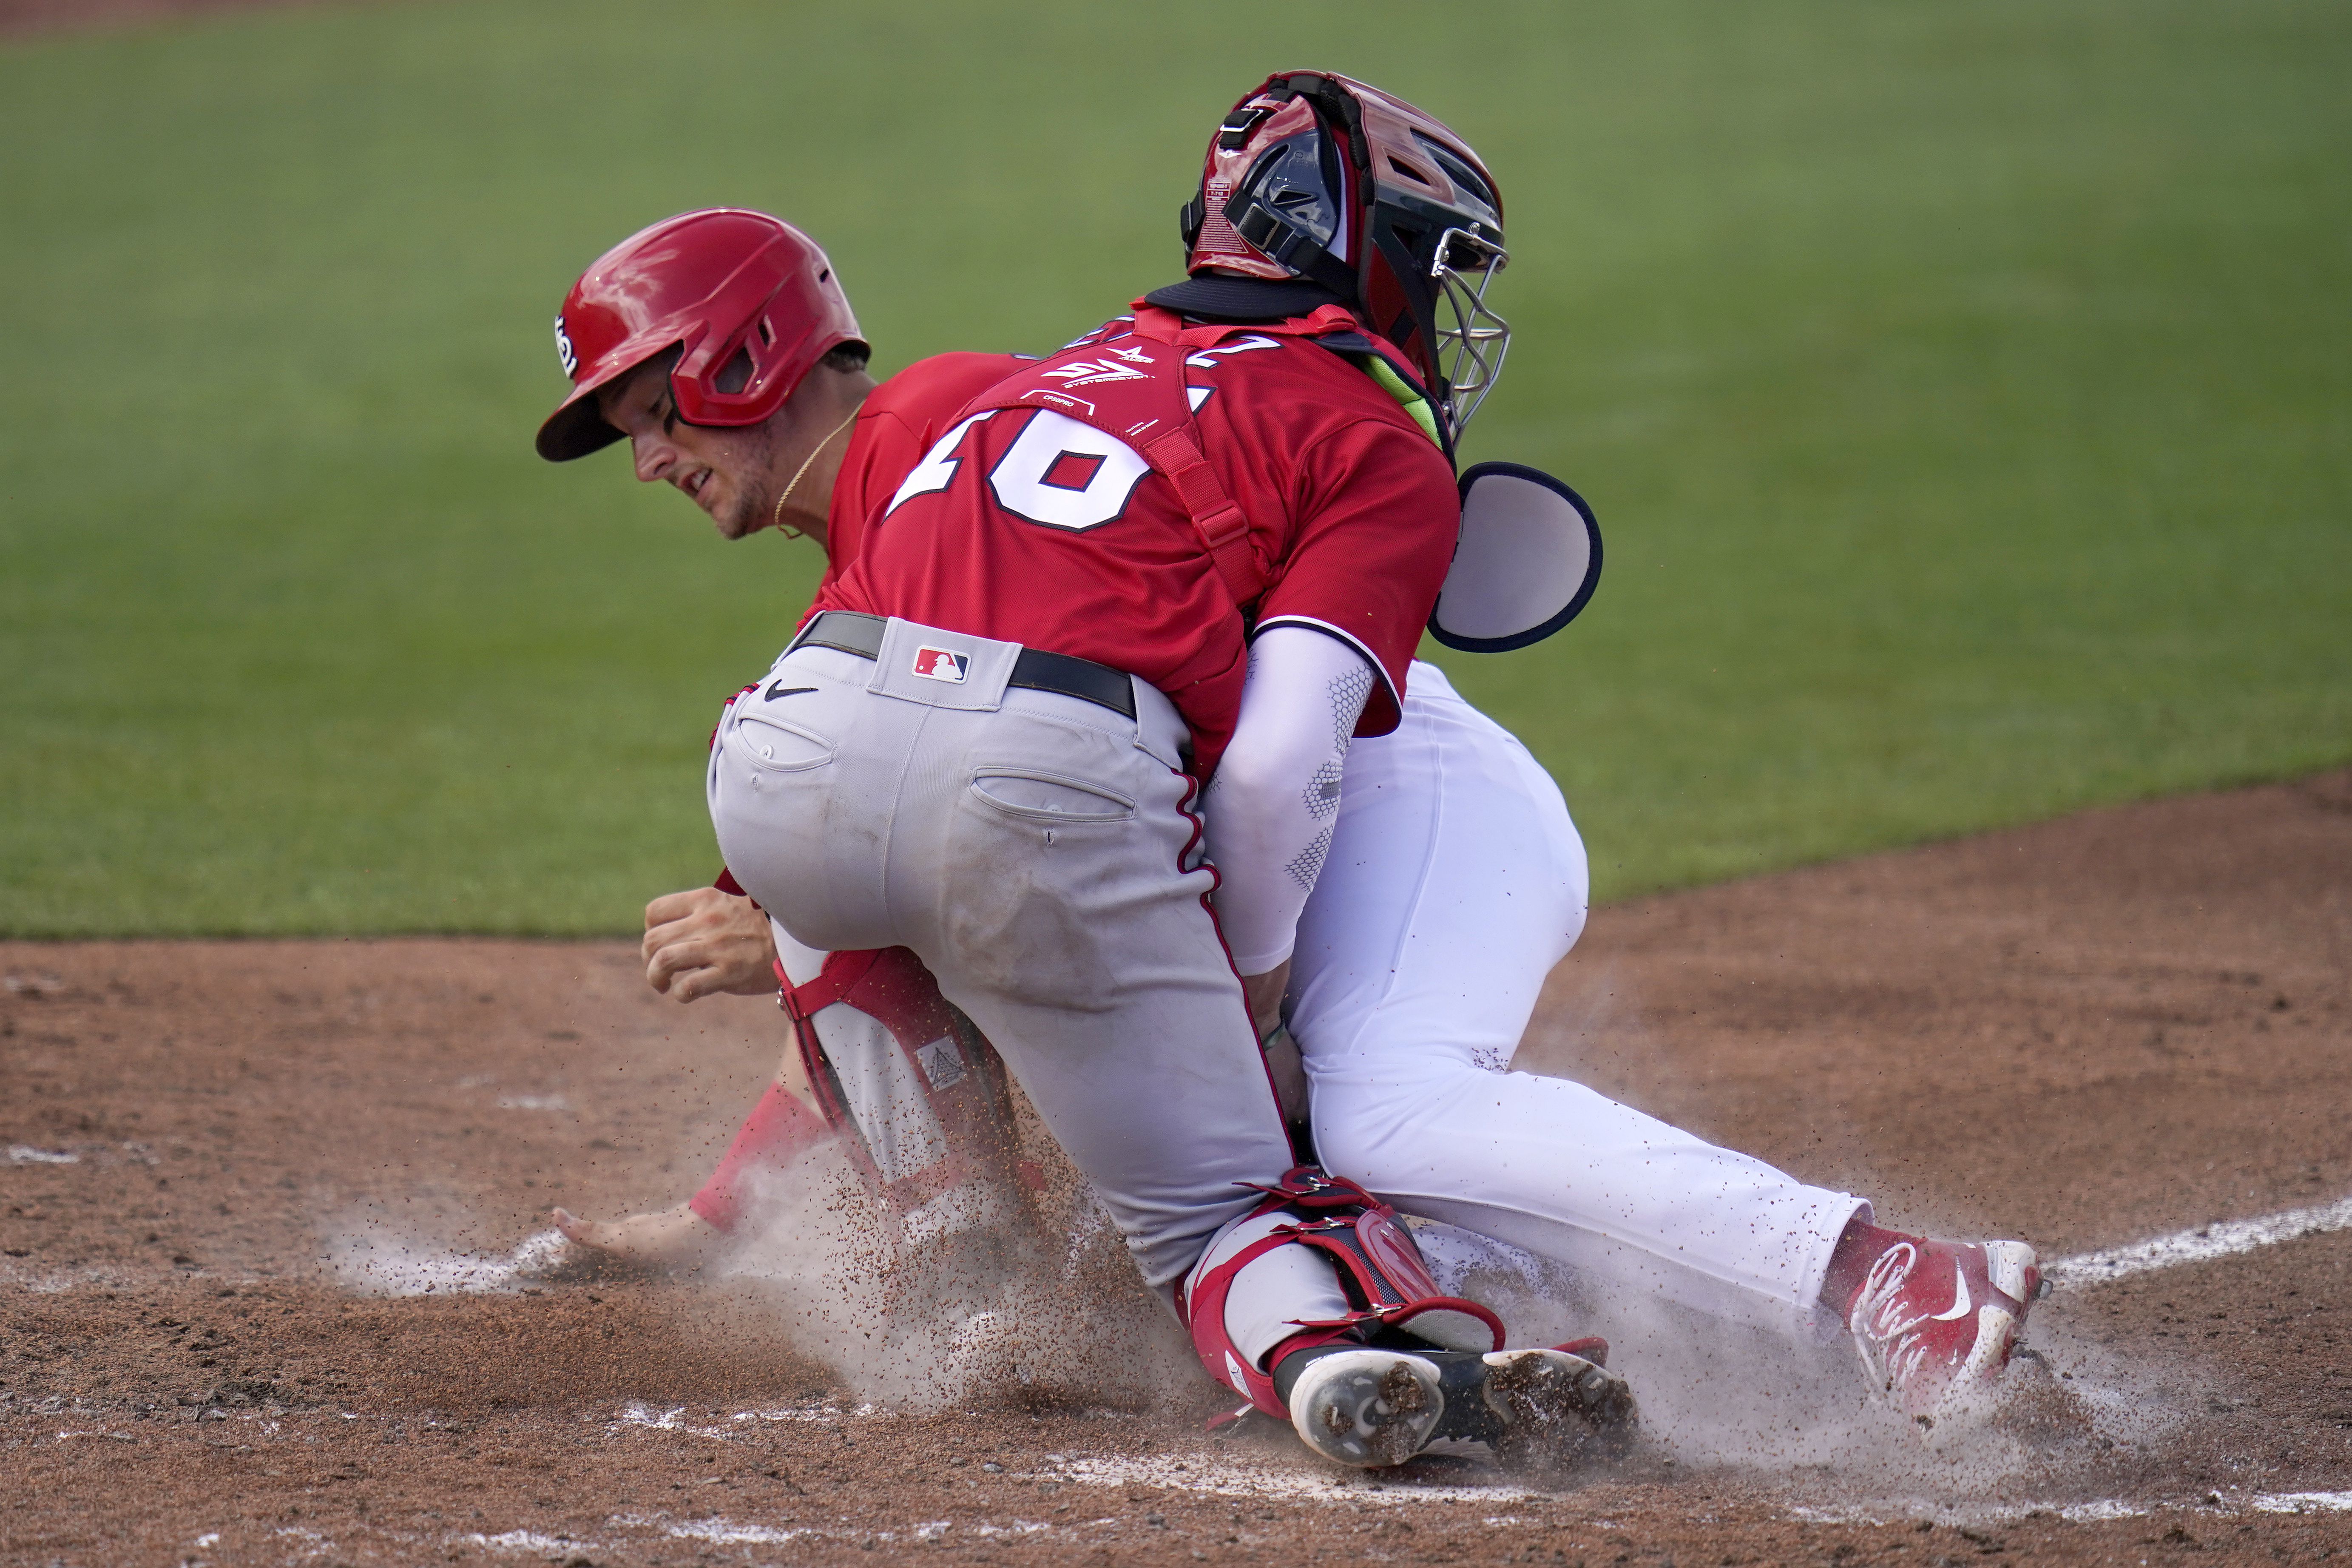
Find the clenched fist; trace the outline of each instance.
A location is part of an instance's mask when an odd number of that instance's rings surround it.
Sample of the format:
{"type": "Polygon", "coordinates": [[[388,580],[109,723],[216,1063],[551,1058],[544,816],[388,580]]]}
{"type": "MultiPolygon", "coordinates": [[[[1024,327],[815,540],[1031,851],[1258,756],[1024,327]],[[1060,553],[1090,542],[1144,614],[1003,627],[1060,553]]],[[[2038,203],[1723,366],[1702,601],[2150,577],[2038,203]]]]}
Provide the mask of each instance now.
{"type": "Polygon", "coordinates": [[[773,965],[777,956],[768,919],[749,898],[705,887],[662,896],[646,905],[644,945],[647,980],[655,990],[684,1004],[712,994],[768,994],[779,989],[773,965]]]}

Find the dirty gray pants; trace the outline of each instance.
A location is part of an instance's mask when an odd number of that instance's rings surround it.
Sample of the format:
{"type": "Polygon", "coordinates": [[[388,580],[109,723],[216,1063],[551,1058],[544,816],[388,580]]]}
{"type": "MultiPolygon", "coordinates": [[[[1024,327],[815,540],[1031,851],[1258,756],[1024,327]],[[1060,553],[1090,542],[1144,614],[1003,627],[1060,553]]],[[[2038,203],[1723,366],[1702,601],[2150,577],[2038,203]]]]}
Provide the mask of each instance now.
{"type": "MultiPolygon", "coordinates": [[[[711,816],[726,862],[743,887],[799,942],[824,950],[910,947],[993,1043],[1049,1129],[1108,1206],[1148,1283],[1163,1291],[1192,1265],[1213,1233],[1258,1200],[1236,1183],[1274,1182],[1290,1164],[1290,1152],[1234,973],[1206,902],[1213,874],[1202,866],[1178,751],[1183,722],[1161,692],[1135,680],[1136,721],[1072,695],[1007,687],[1019,646],[891,620],[877,660],[819,646],[790,649],[761,685],[731,704],[717,735],[707,782],[711,816]],[[914,674],[920,649],[948,649],[969,662],[957,682],[914,674]]],[[[925,668],[952,668],[924,653],[925,668]]]]}

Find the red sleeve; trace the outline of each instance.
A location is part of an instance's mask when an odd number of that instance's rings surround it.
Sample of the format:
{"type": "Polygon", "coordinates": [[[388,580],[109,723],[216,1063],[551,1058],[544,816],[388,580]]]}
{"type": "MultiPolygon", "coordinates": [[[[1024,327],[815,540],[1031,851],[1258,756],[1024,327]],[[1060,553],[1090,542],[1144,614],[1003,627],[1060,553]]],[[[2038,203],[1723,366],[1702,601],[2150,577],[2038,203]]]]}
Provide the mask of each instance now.
{"type": "Polygon", "coordinates": [[[1341,427],[1316,444],[1302,461],[1295,515],[1303,519],[1275,582],[1260,600],[1259,631],[1277,623],[1309,625],[1352,644],[1371,661],[1382,680],[1366,705],[1356,733],[1379,736],[1396,729],[1408,669],[1451,562],[1459,527],[1459,501],[1453,474],[1444,458],[1422,433],[1383,421],[1364,420],[1341,427]]]}

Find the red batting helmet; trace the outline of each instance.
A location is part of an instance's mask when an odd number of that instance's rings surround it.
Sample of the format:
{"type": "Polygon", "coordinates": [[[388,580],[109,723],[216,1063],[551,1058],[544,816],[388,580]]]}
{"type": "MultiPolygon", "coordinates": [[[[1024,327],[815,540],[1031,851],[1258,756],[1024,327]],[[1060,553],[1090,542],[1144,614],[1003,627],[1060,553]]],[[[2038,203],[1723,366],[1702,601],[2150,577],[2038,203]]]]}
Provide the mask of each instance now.
{"type": "Polygon", "coordinates": [[[1411,105],[1360,82],[1328,72],[1277,72],[1234,107],[1211,142],[1200,190],[1181,214],[1190,274],[1218,272],[1270,279],[1302,278],[1320,285],[1360,311],[1370,327],[1410,355],[1457,434],[1494,383],[1507,346],[1509,325],[1483,304],[1486,287],[1507,262],[1499,193],[1474,151],[1451,129],[1411,105]]]}
{"type": "Polygon", "coordinates": [[[856,321],[822,249],[789,224],[758,212],[721,208],[688,213],[646,228],[601,257],[577,279],[554,323],[558,355],[574,388],[537,433],[536,450],[551,462],[572,459],[622,438],[602,417],[593,395],[598,388],[675,345],[684,350],[669,376],[678,416],[698,426],[742,426],[758,424],[775,412],[823,355],[846,342],[863,343],[856,321]]]}

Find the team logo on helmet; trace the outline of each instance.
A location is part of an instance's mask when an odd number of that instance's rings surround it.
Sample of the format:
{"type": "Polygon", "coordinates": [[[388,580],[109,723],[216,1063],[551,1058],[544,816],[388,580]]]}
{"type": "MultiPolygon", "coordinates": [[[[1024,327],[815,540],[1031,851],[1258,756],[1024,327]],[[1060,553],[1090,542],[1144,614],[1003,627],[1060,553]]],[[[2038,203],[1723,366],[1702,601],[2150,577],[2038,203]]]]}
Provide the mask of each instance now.
{"type": "Polygon", "coordinates": [[[567,331],[563,316],[560,312],[554,320],[554,339],[561,366],[568,377],[576,375],[578,359],[567,331]]]}

